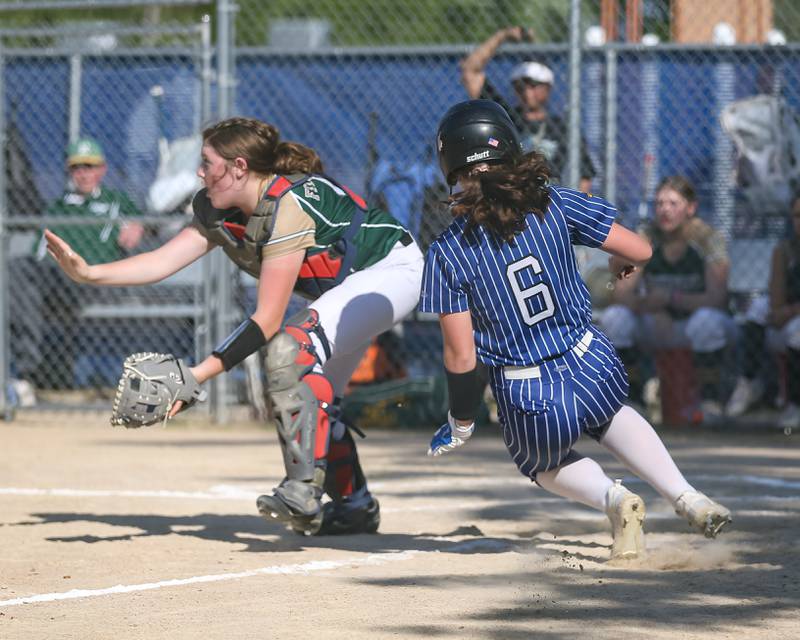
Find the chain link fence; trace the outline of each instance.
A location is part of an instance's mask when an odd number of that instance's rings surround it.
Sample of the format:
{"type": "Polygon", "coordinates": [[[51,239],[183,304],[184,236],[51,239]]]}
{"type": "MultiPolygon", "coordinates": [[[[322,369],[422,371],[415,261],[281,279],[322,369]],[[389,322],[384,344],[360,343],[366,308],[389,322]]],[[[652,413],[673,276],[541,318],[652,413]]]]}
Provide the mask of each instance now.
{"type": "Polygon", "coordinates": [[[202,344],[204,300],[200,265],[157,286],[145,288],[106,288],[79,286],[65,277],[46,254],[41,232],[46,226],[58,232],[91,262],[110,261],[157,246],[188,222],[187,204],[198,185],[195,173],[199,151],[198,129],[211,117],[211,21],[140,26],[89,10],[71,10],[57,22],[30,25],[13,11],[3,11],[5,27],[0,32],[0,63],[3,99],[0,113],[6,138],[4,164],[4,270],[7,275],[9,400],[11,408],[107,408],[125,356],[133,351],[169,351],[193,361],[202,344]],[[89,154],[73,163],[75,148],[80,152],[90,139],[89,154]]]}
{"type": "MultiPolygon", "coordinates": [[[[329,174],[391,211],[426,246],[448,221],[432,138],[438,119],[450,105],[467,97],[468,70],[475,70],[475,51],[490,43],[477,69],[511,109],[522,100],[510,78],[521,62],[538,61],[553,73],[546,109],[551,132],[530,137],[532,146],[565,145],[558,169],[563,182],[578,187],[577,178],[591,178],[590,189],[618,204],[622,223],[637,229],[655,220],[657,187],[665,176],[685,175],[697,194],[697,216],[720,234],[709,246],[691,245],[677,268],[704,276],[723,242],[729,259],[725,300],[718,307],[730,321],[721,348],[716,345],[722,323],[715,315],[710,327],[690,320],[702,301],[673,310],[665,303],[683,339],[652,347],[637,321],[617,338],[637,387],[636,400],[664,422],[692,422],[723,411],[746,379],[752,382],[745,417],[776,423],[776,411],[800,400],[791,331],[791,322],[768,313],[770,269],[774,247],[791,235],[791,210],[800,154],[798,71],[799,8],[788,0],[708,1],[415,0],[321,0],[312,5],[294,0],[220,0],[213,4],[175,2],[153,14],[155,3],[129,3],[128,9],[70,9],[67,21],[57,12],[21,12],[18,24],[0,32],[6,159],[6,210],[11,377],[34,384],[38,406],[75,391],[98,395],[116,375],[122,357],[134,349],[175,351],[191,359],[207,354],[218,334],[213,318],[220,308],[241,319],[253,301],[254,282],[242,281],[229,290],[213,286],[209,265],[167,284],[136,290],[78,292],[30,255],[51,203],[63,194],[65,149],[70,140],[90,134],[107,150],[107,186],[127,192],[141,211],[147,232],[135,251],[154,246],[186,222],[185,214],[156,207],[151,191],[171,144],[192,138],[207,120],[234,113],[260,118],[278,126],[283,136],[317,148],[329,174]],[[30,376],[18,348],[31,336],[28,320],[34,306],[45,306],[43,339],[31,339],[51,352],[38,358],[46,370],[30,376]],[[234,16],[233,28],[220,30],[219,20],[234,16]]],[[[366,362],[350,402],[367,420],[399,423],[432,418],[443,406],[438,325],[432,319],[415,316],[375,344],[381,356],[399,364],[389,374],[366,362]]],[[[582,250],[578,256],[601,323],[617,300],[599,253],[582,250]]],[[[259,374],[248,370],[231,375],[232,387],[214,396],[217,406],[247,402],[246,380],[259,374]]],[[[799,303],[791,287],[782,289],[785,306],[799,303]]]]}

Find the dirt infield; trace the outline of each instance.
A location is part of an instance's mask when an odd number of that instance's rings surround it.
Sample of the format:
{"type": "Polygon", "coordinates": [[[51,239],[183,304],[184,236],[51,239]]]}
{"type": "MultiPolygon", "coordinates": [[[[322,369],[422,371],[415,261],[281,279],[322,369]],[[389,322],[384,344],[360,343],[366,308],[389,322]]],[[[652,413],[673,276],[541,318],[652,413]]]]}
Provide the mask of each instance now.
{"type": "MultiPolygon", "coordinates": [[[[138,431],[115,430],[100,423],[45,426],[29,420],[0,425],[3,447],[0,481],[0,638],[94,639],[407,638],[553,639],[558,638],[799,638],[800,439],[775,432],[733,436],[724,433],[674,432],[665,434],[669,446],[689,480],[733,509],[735,524],[724,537],[711,542],[692,532],[647,485],[628,481],[648,502],[647,559],[614,567],[606,562],[611,540],[605,516],[550,496],[519,476],[505,452],[497,428],[487,427],[462,450],[433,461],[424,455],[428,432],[371,431],[359,447],[375,493],[381,500],[383,520],[380,535],[305,539],[259,518],[254,498],[280,480],[280,457],[272,432],[246,425],[227,429],[178,425],[138,431]]],[[[588,440],[577,447],[621,478],[622,469],[588,440]]]]}

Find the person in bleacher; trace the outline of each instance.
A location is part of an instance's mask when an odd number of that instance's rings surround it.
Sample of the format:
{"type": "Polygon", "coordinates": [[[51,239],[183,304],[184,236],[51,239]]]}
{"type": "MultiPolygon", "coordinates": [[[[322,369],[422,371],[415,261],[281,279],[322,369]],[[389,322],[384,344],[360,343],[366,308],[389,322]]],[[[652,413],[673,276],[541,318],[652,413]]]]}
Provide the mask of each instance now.
{"type": "Polygon", "coordinates": [[[641,230],[653,244],[653,257],[646,267],[632,278],[616,283],[612,305],[605,310],[601,324],[618,350],[632,378],[632,401],[641,399],[642,383],[639,374],[641,351],[666,354],[667,350],[684,348],[691,349],[703,422],[711,422],[721,417],[724,391],[721,381],[725,350],[735,339],[736,325],[727,310],[729,262],[726,244],[722,235],[697,217],[698,201],[694,186],[683,176],[671,176],[663,179],[657,187],[654,219],[641,230]]]}
{"type": "Polygon", "coordinates": [[[761,399],[765,386],[759,375],[761,357],[768,352],[776,352],[783,355],[784,369],[782,373],[785,383],[785,404],[777,425],[784,429],[800,429],[800,194],[794,198],[790,209],[791,233],[774,248],[771,261],[768,300],[761,301],[764,314],[751,313],[744,327],[742,348],[743,354],[742,371],[726,408],[727,415],[740,416],[761,399]]]}
{"type": "MultiPolygon", "coordinates": [[[[11,311],[12,374],[21,406],[35,404],[35,388],[70,388],[75,384],[73,366],[78,353],[89,350],[89,346],[75,339],[81,327],[77,320],[84,297],[80,288],[76,287],[53,266],[48,264],[30,264],[46,257],[46,241],[42,234],[33,245],[32,256],[11,265],[12,296],[15,287],[25,287],[24,295],[13,296],[22,304],[11,311]]],[[[44,215],[65,219],[51,227],[92,264],[116,260],[126,256],[140,245],[144,234],[144,226],[136,220],[143,215],[126,192],[109,188],[103,184],[108,169],[105,155],[99,143],[92,138],[82,137],[67,145],[65,157],[67,180],[63,193],[46,207],[44,215]],[[76,219],[76,224],[70,224],[66,219],[76,219]]]]}

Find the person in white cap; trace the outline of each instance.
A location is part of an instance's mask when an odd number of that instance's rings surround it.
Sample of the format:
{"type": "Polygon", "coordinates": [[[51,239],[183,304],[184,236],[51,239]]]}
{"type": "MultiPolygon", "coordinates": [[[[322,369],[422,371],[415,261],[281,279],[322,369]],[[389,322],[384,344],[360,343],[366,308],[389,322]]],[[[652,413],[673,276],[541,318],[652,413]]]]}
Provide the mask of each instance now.
{"type": "MultiPolygon", "coordinates": [[[[501,44],[507,41],[531,41],[533,37],[532,31],[516,25],[499,30],[473,50],[461,63],[462,82],[470,98],[490,99],[502,105],[507,111],[518,130],[524,151],[537,150],[545,155],[552,169],[554,181],[564,180],[568,153],[568,127],[564,119],[549,113],[547,106],[554,81],[553,71],[541,62],[527,61],[518,64],[512,71],[510,79],[520,105],[512,107],[487,79],[485,69],[487,64],[501,44]]],[[[580,164],[580,181],[578,188],[582,191],[589,191],[595,170],[584,140],[581,137],[580,164]]]]}

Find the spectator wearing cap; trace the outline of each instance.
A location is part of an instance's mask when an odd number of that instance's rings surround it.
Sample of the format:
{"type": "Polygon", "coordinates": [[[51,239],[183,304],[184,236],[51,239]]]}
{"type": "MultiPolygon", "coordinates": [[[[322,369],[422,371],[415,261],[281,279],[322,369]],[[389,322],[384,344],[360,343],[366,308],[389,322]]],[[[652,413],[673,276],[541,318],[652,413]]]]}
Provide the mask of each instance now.
{"type": "MultiPolygon", "coordinates": [[[[93,138],[81,138],[68,145],[66,162],[68,174],[67,188],[61,197],[48,207],[45,215],[52,216],[89,217],[97,220],[98,225],[53,225],[52,230],[64,238],[91,263],[107,262],[119,259],[136,247],[142,239],[144,232],[143,226],[134,220],[142,214],[125,192],[110,189],[102,185],[107,171],[106,159],[101,147],[93,138]]],[[[43,258],[45,254],[44,243],[40,243],[36,257],[43,258]]]]}
{"type": "MultiPolygon", "coordinates": [[[[11,313],[12,367],[14,376],[36,388],[55,389],[74,386],[76,361],[79,357],[97,350],[97,338],[102,332],[81,316],[81,310],[95,299],[92,293],[63,276],[56,264],[47,258],[46,244],[43,235],[34,248],[35,268],[27,270],[27,284],[26,299],[29,303],[24,315],[11,313]]],[[[84,137],[69,144],[66,153],[67,185],[62,195],[47,207],[44,215],[61,218],[84,219],[77,225],[64,220],[48,227],[64,238],[92,264],[118,260],[136,248],[144,237],[144,228],[137,218],[143,215],[126,193],[108,188],[102,184],[107,172],[106,158],[101,147],[96,140],[84,137]]]]}
{"type": "MultiPolygon", "coordinates": [[[[553,71],[541,62],[533,61],[522,62],[513,69],[510,80],[519,103],[513,108],[487,79],[485,69],[487,64],[501,44],[507,41],[528,41],[532,39],[531,31],[515,25],[499,30],[473,50],[461,63],[462,82],[470,98],[489,99],[503,105],[518,129],[524,150],[528,152],[535,150],[545,155],[551,166],[554,181],[563,180],[568,156],[568,127],[564,119],[549,112],[547,107],[554,81],[553,71]]],[[[595,171],[584,140],[581,137],[579,190],[589,191],[595,171]]]]}

